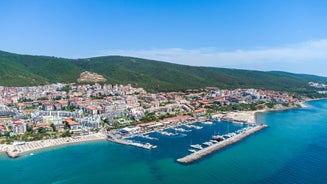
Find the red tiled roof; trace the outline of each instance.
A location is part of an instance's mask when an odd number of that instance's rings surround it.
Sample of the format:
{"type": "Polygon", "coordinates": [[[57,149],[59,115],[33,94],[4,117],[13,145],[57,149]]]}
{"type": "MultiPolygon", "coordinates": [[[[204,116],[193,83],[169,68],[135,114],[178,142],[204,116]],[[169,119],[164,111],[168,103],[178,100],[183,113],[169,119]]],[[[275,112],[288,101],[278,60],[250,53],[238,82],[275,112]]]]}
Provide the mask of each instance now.
{"type": "Polygon", "coordinates": [[[198,113],[206,111],[206,109],[204,108],[200,108],[202,109],[195,110],[194,113],[198,113]]]}
{"type": "Polygon", "coordinates": [[[136,125],[142,127],[156,124],[158,122],[145,122],[147,123],[143,123],[136,125]]]}
{"type": "Polygon", "coordinates": [[[72,119],[67,118],[67,119],[64,120],[64,123],[65,121],[68,125],[72,126],[74,125],[78,125],[78,123],[77,122],[72,120],[72,119]]]}

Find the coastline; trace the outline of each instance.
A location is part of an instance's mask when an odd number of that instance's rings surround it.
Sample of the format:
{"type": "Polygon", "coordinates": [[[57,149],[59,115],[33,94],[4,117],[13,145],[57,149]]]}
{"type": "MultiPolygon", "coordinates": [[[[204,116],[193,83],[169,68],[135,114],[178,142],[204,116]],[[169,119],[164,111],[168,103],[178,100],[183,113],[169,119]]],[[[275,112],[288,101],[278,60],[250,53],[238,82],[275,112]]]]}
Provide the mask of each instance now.
{"type": "Polygon", "coordinates": [[[256,117],[257,113],[261,113],[278,111],[282,111],[301,108],[306,108],[309,106],[305,105],[305,103],[306,101],[299,103],[300,107],[295,105],[287,107],[285,106],[280,106],[269,109],[270,108],[265,108],[260,110],[250,111],[244,111],[230,112],[226,112],[214,115],[215,116],[217,116],[224,120],[226,120],[232,122],[239,123],[252,124],[256,124],[256,117]]]}
{"type": "Polygon", "coordinates": [[[0,144],[0,152],[6,152],[9,157],[14,158],[18,157],[20,154],[27,153],[32,151],[55,147],[65,145],[79,143],[94,141],[101,140],[105,140],[106,138],[105,134],[100,133],[97,133],[93,134],[75,137],[70,137],[54,139],[40,140],[36,141],[26,142],[22,145],[12,145],[0,144]]]}
{"type": "Polygon", "coordinates": [[[326,98],[319,98],[309,99],[309,98],[304,100],[304,103],[312,101],[326,100],[327,100],[327,96],[326,98]]]}
{"type": "MultiPolygon", "coordinates": [[[[23,145],[12,145],[0,144],[0,152],[7,153],[8,157],[14,158],[18,157],[20,153],[21,154],[33,151],[38,150],[54,147],[71,144],[80,143],[99,140],[104,140],[108,137],[100,132],[98,133],[75,137],[68,137],[64,138],[52,139],[43,140],[27,142],[23,145]]],[[[299,103],[300,107],[296,105],[291,106],[287,107],[283,106],[278,106],[275,108],[270,109],[266,108],[259,110],[251,111],[247,111],[229,112],[217,114],[219,118],[232,122],[236,123],[255,124],[257,123],[256,118],[258,113],[263,113],[273,111],[282,111],[300,108],[306,108],[308,107],[305,103],[310,101],[323,100],[327,99],[326,97],[321,99],[307,99],[299,103]]]]}

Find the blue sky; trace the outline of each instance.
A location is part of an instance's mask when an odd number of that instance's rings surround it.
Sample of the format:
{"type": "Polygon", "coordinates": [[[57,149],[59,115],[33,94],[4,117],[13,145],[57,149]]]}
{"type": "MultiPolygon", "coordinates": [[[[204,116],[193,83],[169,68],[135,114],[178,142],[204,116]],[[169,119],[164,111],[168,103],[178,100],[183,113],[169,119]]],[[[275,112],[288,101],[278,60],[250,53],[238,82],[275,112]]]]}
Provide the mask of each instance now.
{"type": "Polygon", "coordinates": [[[0,50],[24,54],[45,55],[73,58],[88,57],[104,55],[123,55],[162,60],[176,63],[192,65],[250,69],[267,71],[278,70],[327,76],[327,15],[327,1],[323,0],[209,0],[198,1],[192,0],[115,0],[87,0],[0,0],[0,50]]]}

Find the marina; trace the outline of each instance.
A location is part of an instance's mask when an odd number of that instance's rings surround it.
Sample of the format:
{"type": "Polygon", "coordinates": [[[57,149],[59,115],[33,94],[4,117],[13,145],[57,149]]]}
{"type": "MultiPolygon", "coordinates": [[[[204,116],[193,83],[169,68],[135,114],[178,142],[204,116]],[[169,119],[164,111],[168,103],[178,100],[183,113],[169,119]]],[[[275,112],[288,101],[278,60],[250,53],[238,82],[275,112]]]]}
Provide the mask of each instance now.
{"type": "Polygon", "coordinates": [[[227,146],[238,142],[250,135],[259,131],[267,127],[267,125],[258,125],[248,128],[247,128],[242,132],[238,134],[231,134],[232,136],[227,139],[224,140],[215,144],[213,144],[205,148],[200,147],[196,145],[191,145],[191,147],[196,148],[202,148],[195,152],[182,158],[177,159],[176,161],[180,163],[185,164],[191,163],[200,159],[210,154],[223,148],[227,146]]]}
{"type": "Polygon", "coordinates": [[[167,139],[173,139],[176,141],[188,140],[192,143],[192,137],[201,133],[207,132],[205,137],[209,137],[209,140],[203,141],[203,139],[199,140],[194,140],[195,144],[191,144],[187,150],[193,154],[198,154],[199,151],[207,149],[212,147],[226,140],[230,140],[239,134],[242,134],[246,131],[254,128],[254,124],[247,125],[233,124],[232,122],[224,121],[218,121],[214,119],[210,120],[207,119],[202,121],[184,122],[177,123],[164,126],[162,125],[148,130],[144,128],[142,129],[135,127],[107,132],[108,137],[108,141],[114,142],[120,144],[132,146],[150,150],[162,145],[162,141],[169,141],[167,139]],[[219,131],[225,133],[222,135],[217,135],[213,132],[219,131]],[[212,132],[211,137],[209,132],[212,132]],[[200,130],[204,128],[204,131],[200,130]]]}

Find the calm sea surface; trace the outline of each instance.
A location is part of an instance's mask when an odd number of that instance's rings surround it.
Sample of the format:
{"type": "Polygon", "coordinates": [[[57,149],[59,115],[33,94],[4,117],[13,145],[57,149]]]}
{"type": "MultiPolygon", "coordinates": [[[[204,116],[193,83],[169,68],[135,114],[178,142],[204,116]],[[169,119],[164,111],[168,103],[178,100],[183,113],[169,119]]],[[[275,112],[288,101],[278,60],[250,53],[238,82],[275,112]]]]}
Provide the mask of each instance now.
{"type": "MultiPolygon", "coordinates": [[[[138,148],[120,145],[105,141],[101,141],[60,147],[26,154],[17,159],[8,159],[5,154],[0,154],[0,183],[108,183],[183,183],[187,184],[222,183],[327,183],[327,100],[308,102],[309,108],[261,114],[257,116],[258,121],[270,125],[267,129],[253,135],[238,143],[213,154],[191,165],[180,165],[174,160],[188,154],[189,145],[208,141],[213,134],[224,134],[241,128],[244,126],[223,122],[217,122],[213,125],[195,124],[204,128],[198,130],[193,128],[191,132],[185,133],[170,137],[154,133],[149,136],[159,138],[159,140],[149,140],[142,138],[135,138],[136,141],[149,142],[159,147],[151,151],[138,148]]],[[[174,134],[174,130],[169,130],[174,134]]]]}

